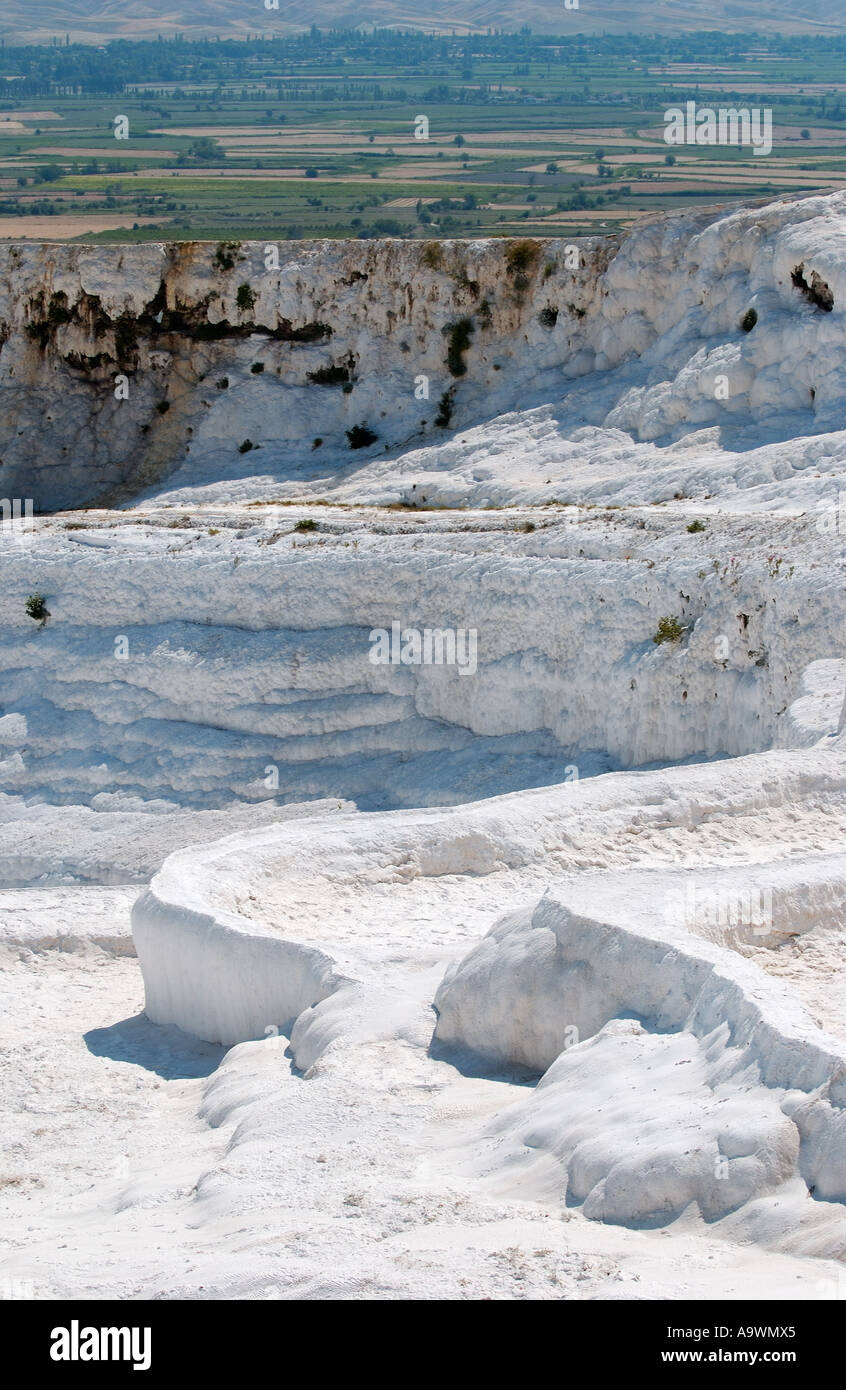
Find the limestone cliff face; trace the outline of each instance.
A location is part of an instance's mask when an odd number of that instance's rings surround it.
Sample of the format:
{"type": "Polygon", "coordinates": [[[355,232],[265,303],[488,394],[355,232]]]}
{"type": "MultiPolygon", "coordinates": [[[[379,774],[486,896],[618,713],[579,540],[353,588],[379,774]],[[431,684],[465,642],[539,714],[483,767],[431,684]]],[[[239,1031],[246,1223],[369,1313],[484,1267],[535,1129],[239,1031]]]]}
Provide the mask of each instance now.
{"type": "Polygon", "coordinates": [[[597,314],[602,274],[618,243],[603,239],[570,243],[528,240],[471,243],[334,242],[145,244],[140,246],[14,245],[0,248],[0,493],[33,497],[37,510],[74,506],[136,492],[206,451],[218,455],[221,478],[245,471],[244,455],[259,446],[266,456],[249,460],[251,472],[263,472],[262,464],[301,466],[317,448],[343,457],[425,438],[484,410],[485,400],[516,403],[528,383],[544,370],[594,365],[586,326],[597,314]]]}
{"type": "MultiPolygon", "coordinates": [[[[32,498],[40,511],[162,487],[158,501],[121,516],[38,517],[30,530],[9,528],[0,550],[0,794],[93,801],[102,794],[208,805],[341,794],[378,807],[489,791],[488,760],[521,785],[549,774],[546,750],[596,750],[628,763],[755,750],[808,737],[786,713],[807,664],[843,657],[841,496],[846,454],[846,194],[727,214],[702,213],[643,226],[621,242],[313,243],[276,247],[255,246],[13,247],[0,252],[1,498],[32,498]],[[477,630],[478,680],[448,666],[374,664],[369,633],[396,622],[404,626],[477,630]],[[382,502],[400,494],[429,508],[478,506],[475,516],[378,514],[316,506],[327,500],[382,502]],[[528,523],[497,509],[519,490],[526,505],[560,503],[528,523]],[[39,594],[51,616],[44,627],[29,605],[39,594]],[[678,640],[653,640],[673,617],[678,640]],[[455,755],[448,787],[438,763],[455,755]],[[292,492],[309,506],[289,512],[292,492]]],[[[816,737],[838,719],[842,690],[833,717],[798,721],[816,737]]]]}
{"type": "Polygon", "coordinates": [[[432,242],[177,243],[116,246],[11,245],[0,250],[0,498],[31,498],[39,511],[129,498],[166,479],[223,486],[247,476],[280,486],[320,478],[325,488],[360,475],[364,464],[394,451],[430,450],[414,463],[436,475],[454,464],[435,455],[450,435],[541,401],[573,403],[570,424],[602,428],[608,442],[674,442],[698,429],[755,426],[755,444],[778,416],[802,413],[779,430],[781,439],[842,429],[846,411],[846,238],[843,233],[846,193],[730,213],[698,212],[642,225],[625,238],[432,242]]]}

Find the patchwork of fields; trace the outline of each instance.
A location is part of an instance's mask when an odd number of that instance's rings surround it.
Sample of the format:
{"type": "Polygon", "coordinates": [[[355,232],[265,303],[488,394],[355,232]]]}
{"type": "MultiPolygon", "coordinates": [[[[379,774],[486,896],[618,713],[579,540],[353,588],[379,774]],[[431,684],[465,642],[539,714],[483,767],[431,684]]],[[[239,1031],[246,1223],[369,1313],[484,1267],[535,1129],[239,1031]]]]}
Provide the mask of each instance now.
{"type": "Polygon", "coordinates": [[[8,99],[0,103],[0,240],[25,238],[107,240],[352,237],[500,235],[615,231],[654,213],[728,200],[768,200],[781,192],[835,191],[846,183],[844,88],[846,84],[846,40],[709,34],[620,41],[612,37],[551,39],[528,35],[432,37],[394,33],[315,34],[282,41],[121,43],[110,47],[3,48],[0,69],[8,99]],[[689,101],[771,109],[774,147],[764,159],[738,146],[666,145],[665,110],[689,101]]]}

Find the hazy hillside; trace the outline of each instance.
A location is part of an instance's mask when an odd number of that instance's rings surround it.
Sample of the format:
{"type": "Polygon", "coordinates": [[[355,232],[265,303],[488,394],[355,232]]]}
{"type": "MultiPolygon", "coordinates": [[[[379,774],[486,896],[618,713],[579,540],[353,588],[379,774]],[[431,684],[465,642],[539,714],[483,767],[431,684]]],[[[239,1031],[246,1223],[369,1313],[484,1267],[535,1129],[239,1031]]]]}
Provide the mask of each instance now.
{"type": "Polygon", "coordinates": [[[691,0],[582,0],[579,10],[565,10],[561,0],[466,0],[459,6],[448,0],[373,0],[365,7],[352,0],[278,0],[279,9],[268,10],[254,0],[203,0],[196,6],[181,6],[168,0],[147,0],[128,9],[118,0],[41,0],[36,7],[19,0],[8,0],[0,24],[0,34],[8,41],[42,41],[58,33],[70,33],[72,38],[129,37],[152,33],[213,33],[244,34],[279,28],[303,29],[311,25],[404,24],[427,29],[484,30],[490,26],[513,30],[528,22],[536,32],[563,33],[642,32],[720,29],[776,30],[786,32],[840,32],[846,29],[846,13],[840,0],[810,0],[800,9],[786,0],[775,0],[764,8],[755,0],[711,0],[704,6],[691,0]]]}

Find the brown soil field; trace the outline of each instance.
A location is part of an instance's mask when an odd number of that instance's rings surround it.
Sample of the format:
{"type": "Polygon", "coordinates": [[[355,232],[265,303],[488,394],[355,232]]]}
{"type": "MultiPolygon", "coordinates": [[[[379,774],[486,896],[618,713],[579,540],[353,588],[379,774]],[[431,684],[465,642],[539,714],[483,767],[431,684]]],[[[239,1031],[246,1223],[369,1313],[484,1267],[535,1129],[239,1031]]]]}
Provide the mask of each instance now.
{"type": "Polygon", "coordinates": [[[553,141],[575,143],[596,143],[600,141],[606,143],[613,138],[618,138],[627,143],[631,138],[622,127],[594,128],[582,128],[576,131],[560,128],[531,131],[518,130],[488,131],[468,135],[468,139],[480,143],[507,144],[509,149],[513,144],[528,143],[546,143],[553,141]]]}
{"type": "Polygon", "coordinates": [[[390,140],[378,140],[371,143],[363,136],[353,136],[324,131],[320,137],[315,133],[303,138],[300,133],[288,133],[284,135],[265,134],[252,137],[218,135],[218,143],[226,149],[253,151],[279,151],[289,153],[295,151],[313,153],[321,150],[331,152],[384,154],[389,149],[406,154],[414,153],[422,158],[434,158],[438,149],[453,148],[451,138],[431,139],[427,142],[401,137],[390,140]]]}
{"type": "Polygon", "coordinates": [[[47,120],[63,120],[64,118],[58,113],[51,111],[16,110],[4,113],[4,118],[8,119],[24,121],[47,120]]]}
{"type": "Polygon", "coordinates": [[[133,159],[140,158],[157,159],[163,157],[175,157],[179,152],[173,149],[139,150],[132,147],[132,141],[119,141],[113,140],[106,146],[97,147],[89,146],[70,146],[40,147],[27,153],[29,162],[34,158],[49,155],[73,158],[116,158],[125,159],[130,155],[133,159]]]}
{"type": "Polygon", "coordinates": [[[224,143],[238,142],[244,144],[251,144],[272,142],[298,146],[315,142],[322,144],[338,143],[347,146],[362,146],[373,149],[404,143],[415,145],[425,144],[413,139],[411,121],[408,136],[401,134],[395,138],[378,136],[371,146],[364,132],[352,128],[346,123],[314,127],[304,126],[288,126],[280,128],[271,125],[253,126],[224,126],[164,127],[153,130],[153,134],[191,138],[209,137],[224,143]]]}
{"type": "Polygon", "coordinates": [[[104,215],[74,216],[61,214],[56,216],[0,217],[0,240],[23,241],[59,241],[110,230],[131,227],[135,224],[149,225],[166,219],[136,217],[129,215],[104,215]]]}

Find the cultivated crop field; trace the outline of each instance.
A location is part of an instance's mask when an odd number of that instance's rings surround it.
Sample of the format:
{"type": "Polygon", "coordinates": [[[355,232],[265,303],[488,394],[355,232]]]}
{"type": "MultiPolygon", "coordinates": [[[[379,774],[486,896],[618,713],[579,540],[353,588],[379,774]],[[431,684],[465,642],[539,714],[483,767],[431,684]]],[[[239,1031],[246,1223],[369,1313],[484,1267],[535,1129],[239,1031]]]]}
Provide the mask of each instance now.
{"type": "Polygon", "coordinates": [[[846,39],[708,34],[651,37],[429,36],[386,31],[371,34],[313,32],[261,41],[119,42],[102,49],[80,44],[3,49],[0,58],[5,100],[0,103],[0,238],[40,237],[84,240],[224,239],[235,234],[261,238],[486,236],[619,230],[650,214],[721,201],[836,190],[846,182],[846,39]],[[764,157],[742,147],[667,146],[664,112],[690,102],[771,109],[773,150],[764,157]]]}

